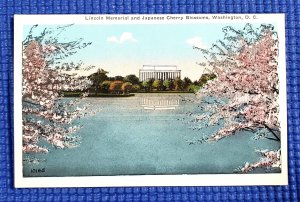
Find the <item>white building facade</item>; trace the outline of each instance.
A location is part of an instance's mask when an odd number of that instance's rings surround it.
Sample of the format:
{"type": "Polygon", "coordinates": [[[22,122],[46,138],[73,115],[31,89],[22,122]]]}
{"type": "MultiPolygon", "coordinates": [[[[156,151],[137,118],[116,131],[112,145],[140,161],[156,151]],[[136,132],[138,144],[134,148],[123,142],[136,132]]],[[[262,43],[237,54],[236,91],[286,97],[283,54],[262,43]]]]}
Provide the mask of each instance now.
{"type": "Polygon", "coordinates": [[[176,65],[143,65],[142,69],[139,70],[139,77],[140,81],[144,81],[152,79],[164,80],[168,80],[172,79],[181,78],[181,70],[178,70],[176,65]]]}

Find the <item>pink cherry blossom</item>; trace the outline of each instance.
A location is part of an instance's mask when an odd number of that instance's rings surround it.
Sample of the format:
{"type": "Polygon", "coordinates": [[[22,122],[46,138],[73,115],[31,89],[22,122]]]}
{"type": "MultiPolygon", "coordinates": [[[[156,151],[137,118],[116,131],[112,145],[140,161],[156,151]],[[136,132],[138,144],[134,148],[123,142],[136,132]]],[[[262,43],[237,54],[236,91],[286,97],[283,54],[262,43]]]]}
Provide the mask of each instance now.
{"type": "MultiPolygon", "coordinates": [[[[52,145],[57,148],[67,148],[76,146],[80,140],[79,137],[70,135],[80,129],[80,127],[69,125],[73,120],[85,115],[87,112],[87,108],[73,109],[78,104],[78,100],[66,101],[61,98],[61,91],[67,91],[82,90],[86,89],[91,85],[91,81],[85,77],[81,77],[70,74],[60,68],[57,61],[60,55],[66,58],[72,49],[73,54],[76,49],[84,48],[87,45],[82,45],[80,40],[76,42],[65,42],[59,43],[57,38],[48,36],[48,40],[46,35],[35,37],[29,35],[23,43],[23,59],[22,63],[23,79],[22,85],[23,113],[23,152],[28,153],[47,153],[49,149],[38,145],[42,138],[52,145]]],[[[45,32],[49,34],[53,32],[45,32]]]]}
{"type": "MultiPolygon", "coordinates": [[[[234,28],[229,28],[225,29],[225,42],[220,42],[214,45],[214,49],[206,50],[198,48],[206,57],[208,61],[207,63],[213,70],[217,77],[213,80],[207,83],[197,94],[200,99],[204,100],[208,97],[212,97],[217,100],[215,103],[209,102],[210,108],[198,117],[198,122],[208,120],[208,125],[213,125],[218,124],[222,119],[224,123],[219,130],[208,138],[209,141],[217,141],[223,138],[233,135],[242,130],[248,130],[256,132],[262,129],[268,130],[269,136],[264,136],[265,138],[280,141],[280,126],[278,118],[279,107],[278,102],[279,91],[278,82],[278,38],[276,32],[273,31],[273,27],[269,25],[262,25],[260,30],[256,31],[252,30],[257,34],[250,37],[242,31],[236,31],[232,33],[239,33],[238,36],[233,37],[228,34],[234,28]]],[[[249,164],[249,168],[274,165],[268,161],[266,162],[261,162],[255,165],[249,164]]],[[[247,171],[246,167],[243,172],[247,171]]]]}

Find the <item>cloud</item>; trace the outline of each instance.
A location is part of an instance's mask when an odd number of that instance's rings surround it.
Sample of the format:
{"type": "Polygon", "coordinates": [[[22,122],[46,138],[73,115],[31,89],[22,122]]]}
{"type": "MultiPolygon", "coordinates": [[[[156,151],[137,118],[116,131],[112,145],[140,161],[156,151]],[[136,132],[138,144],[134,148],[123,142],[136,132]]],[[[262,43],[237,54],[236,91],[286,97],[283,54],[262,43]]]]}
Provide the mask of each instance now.
{"type": "Polygon", "coordinates": [[[107,42],[118,43],[119,41],[117,37],[113,36],[107,38],[107,42]]]}
{"type": "Polygon", "coordinates": [[[132,33],[128,32],[124,32],[119,36],[121,37],[113,36],[107,37],[107,42],[113,43],[117,43],[121,44],[127,42],[137,42],[137,41],[134,37],[132,33]]]}
{"type": "Polygon", "coordinates": [[[195,46],[199,48],[206,48],[206,45],[203,43],[201,38],[199,37],[193,37],[188,39],[187,38],[186,42],[188,45],[195,46]]]}

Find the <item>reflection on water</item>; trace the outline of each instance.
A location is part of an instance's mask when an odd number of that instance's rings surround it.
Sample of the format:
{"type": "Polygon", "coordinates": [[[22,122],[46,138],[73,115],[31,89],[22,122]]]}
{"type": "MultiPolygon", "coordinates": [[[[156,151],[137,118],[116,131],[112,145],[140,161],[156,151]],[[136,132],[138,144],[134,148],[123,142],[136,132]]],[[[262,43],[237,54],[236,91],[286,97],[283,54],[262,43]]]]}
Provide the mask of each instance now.
{"type": "Polygon", "coordinates": [[[177,107],[179,106],[180,102],[178,98],[176,97],[169,97],[163,98],[155,97],[149,98],[151,97],[141,97],[140,100],[140,106],[147,110],[173,110],[177,107]]]}

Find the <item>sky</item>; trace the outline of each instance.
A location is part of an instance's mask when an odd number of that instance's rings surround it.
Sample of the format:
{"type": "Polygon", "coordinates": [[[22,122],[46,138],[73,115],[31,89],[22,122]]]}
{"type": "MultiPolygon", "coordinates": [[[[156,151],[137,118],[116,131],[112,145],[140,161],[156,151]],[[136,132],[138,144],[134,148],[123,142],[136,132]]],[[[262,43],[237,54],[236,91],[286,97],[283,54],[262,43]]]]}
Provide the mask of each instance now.
{"type": "MultiPolygon", "coordinates": [[[[95,72],[99,67],[109,72],[108,76],[114,76],[118,75],[125,76],[129,74],[134,74],[138,76],[139,70],[144,65],[176,65],[181,71],[181,78],[188,77],[192,80],[199,79],[205,67],[197,65],[204,60],[199,52],[192,47],[208,48],[219,39],[223,39],[224,35],[222,32],[222,28],[229,25],[242,30],[246,23],[235,23],[233,24],[147,24],[139,25],[125,24],[121,25],[116,24],[110,25],[90,25],[76,24],[68,28],[65,32],[60,35],[60,39],[65,41],[83,38],[85,42],[92,42],[92,45],[80,50],[74,55],[68,58],[69,61],[77,62],[81,60],[85,66],[93,65],[97,67],[87,72],[78,72],[83,75],[88,75],[95,72]]],[[[59,25],[39,25],[34,31],[35,35],[39,33],[46,27],[53,28],[59,25]]],[[[23,30],[23,38],[27,36],[32,25],[26,25],[23,30]]]]}

